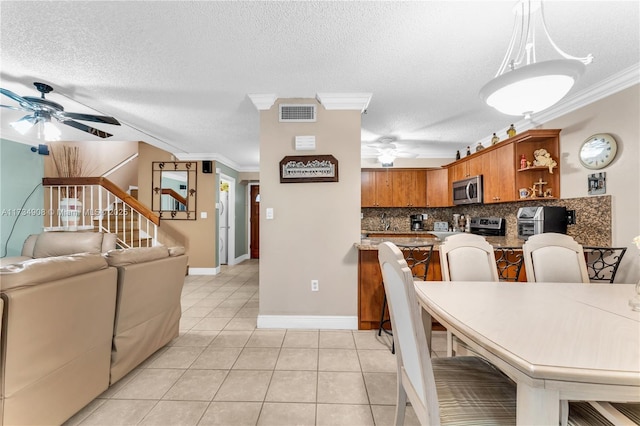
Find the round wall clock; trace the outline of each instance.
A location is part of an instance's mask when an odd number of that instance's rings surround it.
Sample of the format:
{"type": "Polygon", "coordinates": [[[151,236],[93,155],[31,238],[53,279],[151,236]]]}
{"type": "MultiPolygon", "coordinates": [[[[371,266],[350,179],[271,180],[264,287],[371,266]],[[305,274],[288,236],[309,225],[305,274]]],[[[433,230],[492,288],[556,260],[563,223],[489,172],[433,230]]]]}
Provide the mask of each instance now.
{"type": "Polygon", "coordinates": [[[605,167],[611,163],[615,157],[617,150],[617,145],[616,141],[612,135],[604,133],[599,133],[591,136],[582,143],[579,153],[579,159],[583,166],[590,169],[600,169],[605,167]]]}

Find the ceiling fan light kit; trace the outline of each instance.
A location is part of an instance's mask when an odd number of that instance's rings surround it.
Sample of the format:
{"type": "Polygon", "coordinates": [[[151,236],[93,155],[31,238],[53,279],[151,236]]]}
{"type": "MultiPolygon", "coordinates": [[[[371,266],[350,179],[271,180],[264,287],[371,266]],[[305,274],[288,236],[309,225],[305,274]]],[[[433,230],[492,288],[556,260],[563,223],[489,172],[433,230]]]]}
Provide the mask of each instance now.
{"type": "Polygon", "coordinates": [[[504,59],[495,77],[481,88],[480,96],[488,105],[507,115],[522,116],[529,119],[531,115],[553,106],[567,95],[588,64],[594,59],[591,54],[581,58],[566,54],[554,43],[549,34],[545,22],[542,0],[522,0],[514,7],[515,19],[514,30],[504,59]],[[536,54],[536,29],[540,25],[549,44],[563,59],[554,59],[538,62],[536,54]]]}
{"type": "Polygon", "coordinates": [[[69,126],[102,138],[109,138],[112,134],[74,120],[88,121],[116,125],[121,124],[113,117],[71,112],[65,112],[63,106],[55,102],[45,99],[45,94],[54,91],[52,87],[44,83],[34,82],[34,85],[41,94],[41,97],[20,96],[6,89],[0,88],[0,93],[17,102],[19,106],[4,105],[0,106],[7,109],[27,111],[31,113],[10,124],[19,134],[26,135],[35,125],[37,129],[37,138],[49,141],[61,140],[62,132],[53,124],[52,119],[69,126]]]}

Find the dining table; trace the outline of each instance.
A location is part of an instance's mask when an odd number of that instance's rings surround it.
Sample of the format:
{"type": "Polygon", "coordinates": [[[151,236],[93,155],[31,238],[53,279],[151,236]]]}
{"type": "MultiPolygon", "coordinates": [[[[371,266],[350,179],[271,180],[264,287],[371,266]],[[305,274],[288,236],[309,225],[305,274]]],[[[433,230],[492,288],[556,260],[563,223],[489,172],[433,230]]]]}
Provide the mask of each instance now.
{"type": "MultiPolygon", "coordinates": [[[[635,284],[533,283],[503,282],[436,282],[414,281],[418,302],[422,307],[425,324],[430,324],[432,318],[436,320],[467,346],[470,351],[485,358],[512,379],[517,384],[517,425],[558,425],[561,401],[640,402],[640,312],[632,311],[628,302],[635,294],[635,284]]],[[[429,342],[432,328],[424,327],[429,342]]]]}

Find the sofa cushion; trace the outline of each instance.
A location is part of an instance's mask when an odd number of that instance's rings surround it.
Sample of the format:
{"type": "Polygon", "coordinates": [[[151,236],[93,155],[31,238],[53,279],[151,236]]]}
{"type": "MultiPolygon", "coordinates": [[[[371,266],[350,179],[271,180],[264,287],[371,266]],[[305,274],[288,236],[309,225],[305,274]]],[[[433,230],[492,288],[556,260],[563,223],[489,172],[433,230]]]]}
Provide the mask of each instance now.
{"type": "Polygon", "coordinates": [[[124,266],[132,264],[141,263],[159,259],[169,257],[169,250],[164,246],[157,246],[155,247],[146,247],[122,249],[111,250],[107,252],[105,256],[106,260],[110,266],[124,266]]]}
{"type": "Polygon", "coordinates": [[[2,284],[2,292],[14,288],[40,284],[50,282],[93,271],[104,269],[108,267],[107,263],[101,255],[84,253],[66,256],[51,257],[27,260],[20,263],[0,267],[0,277],[2,284]]]}
{"type": "Polygon", "coordinates": [[[183,255],[187,252],[183,246],[173,246],[168,248],[169,254],[172,257],[183,255]]]}
{"type": "Polygon", "coordinates": [[[32,258],[33,257],[21,256],[12,256],[10,257],[0,258],[0,267],[10,265],[16,263],[22,262],[26,260],[31,260],[32,258]]]}
{"type": "Polygon", "coordinates": [[[102,253],[103,233],[95,232],[44,232],[39,234],[34,248],[33,257],[38,258],[67,255],[71,254],[88,252],[93,253],[102,253]]]}

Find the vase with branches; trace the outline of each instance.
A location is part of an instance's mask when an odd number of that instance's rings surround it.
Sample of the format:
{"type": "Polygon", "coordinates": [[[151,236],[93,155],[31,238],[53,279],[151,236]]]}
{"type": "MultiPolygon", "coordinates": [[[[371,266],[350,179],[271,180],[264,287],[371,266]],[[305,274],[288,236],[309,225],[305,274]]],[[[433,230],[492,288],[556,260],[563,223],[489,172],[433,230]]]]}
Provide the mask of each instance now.
{"type": "MultiPolygon", "coordinates": [[[[73,177],[81,177],[85,172],[86,166],[80,154],[80,148],[76,146],[64,145],[53,145],[51,149],[52,158],[58,177],[66,178],[73,177]]],[[[64,228],[68,230],[76,230],[78,225],[82,208],[82,204],[78,198],[80,188],[74,185],[72,186],[60,186],[59,213],[61,217],[64,228]]]]}

